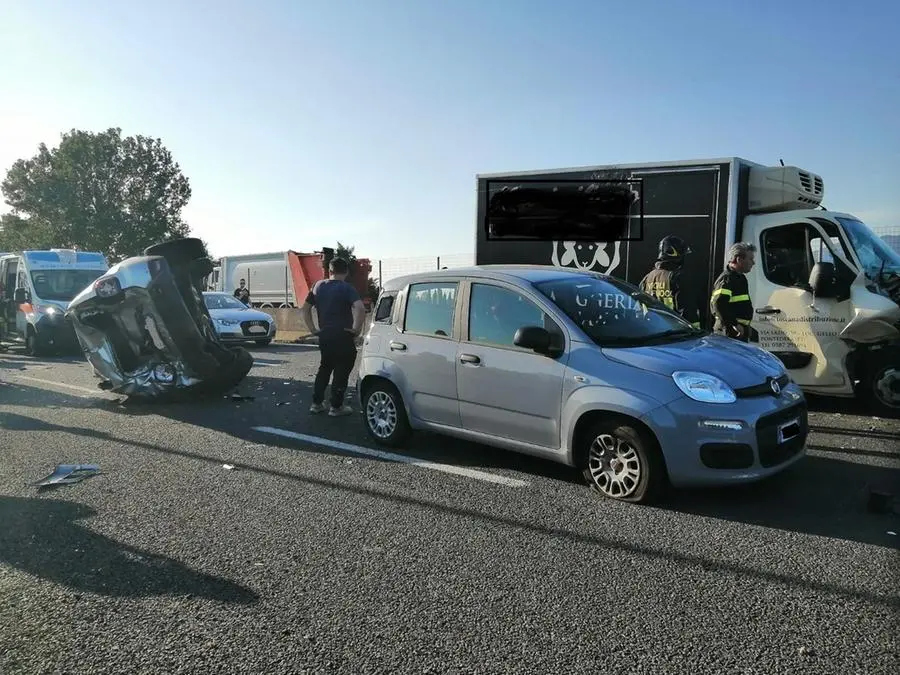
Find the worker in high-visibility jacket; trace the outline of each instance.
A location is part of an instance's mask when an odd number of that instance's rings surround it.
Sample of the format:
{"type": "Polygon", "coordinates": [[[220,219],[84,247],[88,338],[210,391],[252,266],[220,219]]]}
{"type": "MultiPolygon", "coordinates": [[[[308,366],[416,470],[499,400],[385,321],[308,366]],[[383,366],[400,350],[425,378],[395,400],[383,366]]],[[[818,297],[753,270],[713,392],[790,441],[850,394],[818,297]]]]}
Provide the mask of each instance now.
{"type": "Polygon", "coordinates": [[[726,267],[715,281],[710,302],[710,308],[715,318],[714,331],[745,342],[750,340],[750,328],[753,315],[753,307],[746,276],[755,264],[755,245],[745,242],[738,242],[731,246],[728,253],[728,261],[726,267]]]}
{"type": "Polygon", "coordinates": [[[672,310],[679,314],[696,328],[700,328],[699,306],[702,298],[681,275],[686,257],[692,250],[682,238],[672,235],[663,238],[659,244],[659,254],[653,269],[640,281],[640,289],[645,293],[654,297],[672,310]]]}

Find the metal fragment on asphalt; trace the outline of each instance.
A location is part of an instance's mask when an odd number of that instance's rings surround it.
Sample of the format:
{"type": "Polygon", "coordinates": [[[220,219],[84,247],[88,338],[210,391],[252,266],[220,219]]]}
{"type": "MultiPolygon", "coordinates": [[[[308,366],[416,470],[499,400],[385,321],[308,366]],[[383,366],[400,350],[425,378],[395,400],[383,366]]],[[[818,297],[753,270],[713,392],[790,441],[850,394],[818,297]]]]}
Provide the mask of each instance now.
{"type": "Polygon", "coordinates": [[[100,473],[100,467],[95,464],[60,464],[55,467],[54,471],[36,484],[37,487],[43,487],[72,484],[76,483],[100,473]]]}

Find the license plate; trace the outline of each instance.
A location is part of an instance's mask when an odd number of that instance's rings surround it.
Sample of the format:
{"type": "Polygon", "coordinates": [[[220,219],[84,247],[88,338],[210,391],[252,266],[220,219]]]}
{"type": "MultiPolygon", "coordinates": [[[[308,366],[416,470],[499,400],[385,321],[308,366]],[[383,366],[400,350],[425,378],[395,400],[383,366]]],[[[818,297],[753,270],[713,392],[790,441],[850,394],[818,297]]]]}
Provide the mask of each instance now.
{"type": "Polygon", "coordinates": [[[792,439],[800,434],[800,428],[799,419],[794,419],[778,426],[778,444],[783,443],[792,439]]]}
{"type": "Polygon", "coordinates": [[[262,326],[251,326],[248,330],[253,333],[263,333],[268,332],[266,328],[262,326]]]}

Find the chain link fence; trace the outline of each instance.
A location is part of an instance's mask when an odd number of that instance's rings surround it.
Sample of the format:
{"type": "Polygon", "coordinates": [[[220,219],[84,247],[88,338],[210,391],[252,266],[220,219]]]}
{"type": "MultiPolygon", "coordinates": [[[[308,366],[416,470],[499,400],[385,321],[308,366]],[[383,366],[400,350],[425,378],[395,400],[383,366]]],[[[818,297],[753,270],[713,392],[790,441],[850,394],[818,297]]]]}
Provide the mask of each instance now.
{"type": "Polygon", "coordinates": [[[456,268],[474,265],[475,257],[473,253],[433,256],[423,256],[390,258],[371,260],[372,268],[370,275],[380,287],[389,280],[409,274],[424,272],[446,268],[456,268]]]}

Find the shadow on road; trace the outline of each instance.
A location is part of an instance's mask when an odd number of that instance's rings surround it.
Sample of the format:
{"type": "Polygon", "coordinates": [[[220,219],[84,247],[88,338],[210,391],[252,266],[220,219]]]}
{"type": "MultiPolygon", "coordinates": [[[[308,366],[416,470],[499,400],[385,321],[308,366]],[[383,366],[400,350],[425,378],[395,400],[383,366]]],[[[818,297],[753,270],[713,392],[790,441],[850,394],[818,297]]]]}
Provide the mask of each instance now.
{"type": "MultiPolygon", "coordinates": [[[[870,514],[865,509],[870,486],[900,495],[900,470],[853,461],[868,452],[822,448],[836,456],[808,456],[786,473],[754,484],[717,489],[675,490],[661,508],[709,517],[887,547],[900,546],[900,538],[885,537],[885,530],[897,530],[897,516],[870,514]]],[[[311,435],[374,447],[359,434],[363,423],[358,416],[342,419],[308,415],[311,385],[303,381],[292,381],[288,386],[279,378],[251,376],[239,387],[242,393],[256,395],[255,400],[234,402],[226,397],[183,405],[135,403],[124,405],[110,400],[94,403],[121,415],[158,415],[180,422],[224,433],[252,444],[260,443],[293,451],[344,457],[349,453],[324,446],[257,432],[253,426],[272,426],[311,435]],[[357,425],[355,434],[347,430],[357,425]]],[[[416,434],[407,449],[393,452],[458,466],[521,472],[546,479],[582,484],[579,471],[556,463],[431,434],[416,434]]],[[[35,431],[50,430],[107,438],[103,432],[59,427],[24,417],[6,421],[3,426],[35,431]]],[[[206,461],[234,463],[232,459],[205,457],[206,461]]],[[[869,451],[882,458],[891,456],[883,451],[869,451]]]]}
{"type": "MultiPolygon", "coordinates": [[[[335,419],[323,415],[309,415],[308,408],[312,395],[312,383],[293,379],[287,386],[281,378],[251,375],[238,388],[239,394],[255,396],[253,401],[232,401],[228,395],[180,406],[135,401],[108,405],[111,410],[127,414],[156,414],[181,422],[228,434],[250,443],[264,443],[293,450],[346,457],[347,451],[328,450],[327,446],[306,444],[298,447],[299,441],[255,431],[254,426],[267,426],[374,448],[374,442],[366,436],[364,423],[359,412],[350,417],[335,419]]],[[[404,449],[381,448],[395,454],[406,454],[430,461],[472,468],[510,470],[571,483],[581,483],[580,473],[572,468],[544,459],[509,452],[491,447],[424,432],[416,432],[404,449]]],[[[351,382],[347,393],[355,398],[350,402],[356,410],[355,383],[351,382]]]]}
{"type": "MultiPolygon", "coordinates": [[[[619,539],[583,533],[575,530],[522,520],[513,517],[411,496],[398,495],[388,491],[273,469],[243,462],[232,462],[236,468],[299,483],[423,509],[440,514],[528,531],[542,537],[557,538],[612,551],[621,551],[655,560],[665,560],[691,569],[714,570],[723,575],[772,583],[816,593],[823,593],[847,600],[861,601],[885,607],[892,611],[900,610],[900,597],[810,580],[788,574],[770,571],[739,563],[713,561],[701,556],[675,552],[664,548],[633,544],[619,539]]],[[[199,584],[209,594],[213,588],[233,601],[251,602],[257,596],[227,582],[197,574],[172,561],[170,571],[158,574],[165,582],[160,582],[152,565],[130,568],[130,562],[120,562],[118,557],[133,550],[76,526],[83,533],[71,533],[64,547],[40,540],[44,551],[38,562],[24,563],[47,575],[63,577],[61,583],[75,583],[50,554],[54,551],[63,558],[74,556],[72,549],[90,545],[98,546],[101,554],[94,554],[90,564],[96,567],[117,562],[127,575],[137,573],[138,587],[144,586],[145,592],[172,592],[173,583],[177,589],[191,589],[196,579],[203,579],[207,585],[199,584]],[[167,575],[173,572],[175,576],[174,583],[167,575]]],[[[79,428],[68,428],[13,414],[6,414],[17,430],[53,431],[76,434],[119,443],[165,455],[221,465],[222,458],[116,437],[102,431],[79,428]]],[[[20,532],[8,543],[0,536],[0,560],[21,567],[19,560],[33,554],[29,549],[30,534],[24,537],[20,532]],[[17,552],[11,557],[9,551],[17,552]]],[[[28,521],[20,528],[28,533],[38,522],[44,525],[44,532],[55,526],[56,519],[38,512],[32,516],[27,508],[19,508],[17,522],[28,521]]],[[[120,580],[110,586],[125,594],[132,592],[120,580]]],[[[61,520],[70,523],[77,515],[68,511],[61,520]]],[[[10,521],[0,502],[0,511],[5,523],[10,521]]],[[[181,592],[201,594],[199,590],[181,590],[181,592]]],[[[809,513],[815,513],[815,505],[811,505],[809,513]]],[[[14,500],[18,502],[44,500],[14,500]]],[[[535,547],[543,545],[536,540],[535,547]]]]}
{"type": "MultiPolygon", "coordinates": [[[[855,415],[866,417],[872,417],[871,412],[866,409],[865,405],[861,400],[854,398],[827,397],[811,394],[806,394],[808,404],[810,412],[818,412],[828,414],[855,415]]],[[[900,420],[900,411],[893,418],[883,418],[893,421],[900,420]]]]}
{"type": "Polygon", "coordinates": [[[900,470],[828,457],[809,455],[792,468],[767,480],[752,484],[724,488],[678,491],[673,496],[667,508],[685,513],[880,546],[900,547],[898,537],[885,536],[887,530],[897,530],[900,519],[896,514],[874,514],[867,511],[869,488],[884,490],[900,496],[900,470]]]}
{"type": "Polygon", "coordinates": [[[127,545],[95,532],[75,521],[95,515],[96,511],[83,505],[62,500],[0,496],[0,563],[78,591],[108,596],[131,597],[189,595],[234,604],[250,604],[259,600],[256,593],[231,581],[195,571],[175,560],[127,545]]]}

